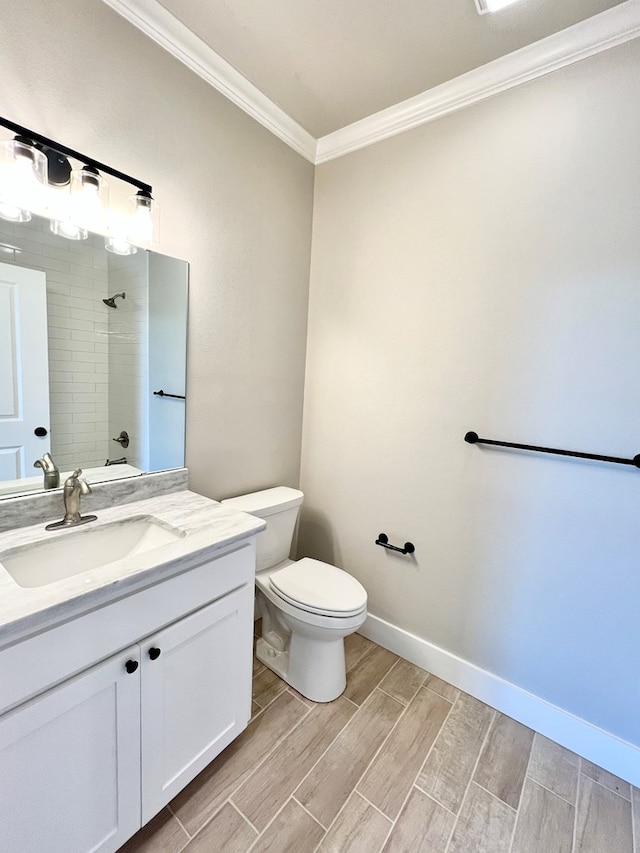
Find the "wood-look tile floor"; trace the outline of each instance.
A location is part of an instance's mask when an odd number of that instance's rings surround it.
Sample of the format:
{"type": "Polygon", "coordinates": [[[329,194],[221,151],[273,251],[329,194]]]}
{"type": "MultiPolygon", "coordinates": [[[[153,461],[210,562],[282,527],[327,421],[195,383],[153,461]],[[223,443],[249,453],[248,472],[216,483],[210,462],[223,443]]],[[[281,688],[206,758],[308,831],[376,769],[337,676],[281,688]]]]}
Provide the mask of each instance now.
{"type": "Polygon", "coordinates": [[[563,748],[355,633],[346,640],[347,687],[343,696],[328,704],[315,704],[302,697],[256,660],[254,666],[252,720],[247,729],[149,824],[123,847],[119,853],[313,853],[550,853],[640,853],[640,790],[563,748]]]}

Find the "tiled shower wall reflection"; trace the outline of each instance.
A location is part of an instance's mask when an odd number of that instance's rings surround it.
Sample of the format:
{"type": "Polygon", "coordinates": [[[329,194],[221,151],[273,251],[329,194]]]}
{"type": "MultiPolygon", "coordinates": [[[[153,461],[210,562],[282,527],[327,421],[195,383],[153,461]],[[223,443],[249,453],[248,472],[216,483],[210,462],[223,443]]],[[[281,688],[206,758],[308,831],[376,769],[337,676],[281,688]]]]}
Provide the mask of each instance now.
{"type": "Polygon", "coordinates": [[[147,350],[147,254],[142,252],[121,258],[105,251],[103,238],[91,235],[84,241],[67,240],[50,233],[48,221],[34,217],[31,222],[15,224],[0,220],[0,261],[45,272],[47,281],[47,308],[51,421],[50,446],[52,455],[60,469],[85,468],[104,465],[106,460],[126,456],[129,463],[144,469],[146,446],[144,402],[147,350]],[[102,299],[122,291],[126,291],[126,300],[117,300],[117,310],[107,307],[102,299]],[[132,438],[126,450],[111,440],[125,429],[132,438]]]}
{"type": "Polygon", "coordinates": [[[117,309],[109,309],[109,399],[109,425],[112,438],[118,436],[123,429],[130,437],[129,448],[123,449],[111,440],[110,459],[126,456],[129,463],[143,470],[149,470],[147,433],[148,413],[148,395],[147,391],[148,375],[148,253],[139,252],[133,255],[119,256],[109,253],[108,262],[109,285],[113,293],[126,292],[125,300],[116,300],[117,309]]]}
{"type": "Polygon", "coordinates": [[[103,239],[91,237],[85,241],[65,240],[52,234],[47,221],[34,218],[30,223],[13,224],[0,220],[0,241],[19,250],[12,254],[4,252],[1,260],[21,266],[44,271],[47,279],[47,313],[49,348],[49,372],[51,416],[51,452],[61,471],[75,466],[88,467],[104,464],[108,438],[108,377],[107,308],[102,301],[108,294],[108,275],[106,254],[103,239]]]}

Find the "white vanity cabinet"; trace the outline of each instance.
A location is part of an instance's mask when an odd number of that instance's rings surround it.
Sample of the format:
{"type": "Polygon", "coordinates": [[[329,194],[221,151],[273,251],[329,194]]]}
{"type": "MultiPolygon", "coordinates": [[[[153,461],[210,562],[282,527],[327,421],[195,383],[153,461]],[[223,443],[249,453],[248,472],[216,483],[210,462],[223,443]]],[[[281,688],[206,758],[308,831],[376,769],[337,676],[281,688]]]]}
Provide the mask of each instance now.
{"type": "Polygon", "coordinates": [[[178,622],[141,644],[142,762],[142,824],[147,822],[244,729],[250,716],[250,696],[253,613],[253,590],[242,589],[228,595],[178,622]]]}
{"type": "Polygon", "coordinates": [[[0,850],[4,853],[113,853],[168,802],[244,729],[250,717],[254,557],[253,544],[247,544],[212,561],[0,651],[0,708],[13,701],[14,707],[0,716],[0,850]],[[44,676],[55,685],[39,691],[44,676]],[[27,701],[14,704],[20,693],[27,701]],[[60,679],[66,665],[68,677],[60,679]]]}
{"type": "Polygon", "coordinates": [[[136,646],[46,692],[39,697],[0,717],[0,849],[5,853],[71,853],[75,851],[114,851],[132,835],[140,825],[140,705],[139,678],[126,673],[125,661],[137,658],[139,651],[136,646]]]}

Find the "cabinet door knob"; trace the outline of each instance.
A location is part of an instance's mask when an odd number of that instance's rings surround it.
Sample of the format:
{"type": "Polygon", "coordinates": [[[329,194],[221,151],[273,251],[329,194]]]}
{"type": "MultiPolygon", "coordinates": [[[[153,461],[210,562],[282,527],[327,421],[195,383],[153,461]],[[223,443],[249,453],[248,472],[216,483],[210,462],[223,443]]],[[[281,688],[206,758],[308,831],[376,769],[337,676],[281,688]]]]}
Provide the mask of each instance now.
{"type": "Polygon", "coordinates": [[[161,653],[161,649],[156,647],[151,647],[148,651],[149,658],[152,660],[156,660],[160,655],[161,653]]]}
{"type": "Polygon", "coordinates": [[[138,661],[134,660],[128,660],[125,664],[125,668],[127,673],[131,674],[135,672],[139,665],[138,661]]]}

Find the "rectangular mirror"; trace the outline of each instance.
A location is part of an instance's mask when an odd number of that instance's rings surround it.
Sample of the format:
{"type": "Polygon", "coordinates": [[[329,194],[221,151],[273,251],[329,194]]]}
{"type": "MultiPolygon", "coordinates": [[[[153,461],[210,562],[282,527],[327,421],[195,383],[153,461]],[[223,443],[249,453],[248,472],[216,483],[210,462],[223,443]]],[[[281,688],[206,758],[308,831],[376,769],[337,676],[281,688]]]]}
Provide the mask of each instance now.
{"type": "Polygon", "coordinates": [[[0,219],[0,498],[43,490],[44,476],[34,463],[49,451],[61,475],[61,487],[68,472],[81,467],[90,483],[184,466],[186,343],[188,263],[140,248],[131,255],[116,255],[105,250],[103,236],[91,235],[84,241],[69,240],[50,232],[49,220],[34,216],[29,222],[13,223],[0,219]]]}

